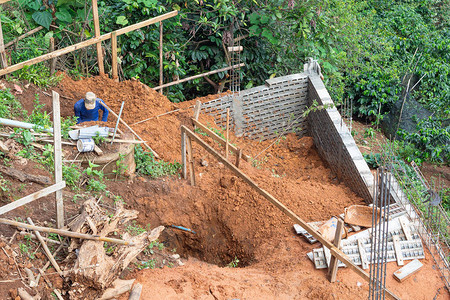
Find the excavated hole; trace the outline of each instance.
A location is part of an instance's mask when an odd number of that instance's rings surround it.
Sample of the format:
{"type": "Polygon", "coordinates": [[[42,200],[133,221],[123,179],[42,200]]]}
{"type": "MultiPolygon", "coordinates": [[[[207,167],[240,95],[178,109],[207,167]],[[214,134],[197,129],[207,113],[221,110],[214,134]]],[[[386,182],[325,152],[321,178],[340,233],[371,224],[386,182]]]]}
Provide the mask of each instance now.
{"type": "Polygon", "coordinates": [[[230,229],[219,219],[213,219],[194,227],[204,229],[197,232],[195,234],[178,229],[168,227],[163,233],[160,238],[169,249],[176,248],[176,252],[183,257],[194,257],[200,260],[223,267],[228,265],[238,259],[237,267],[244,267],[251,264],[254,257],[253,248],[251,243],[242,243],[233,238],[233,234],[230,229]]]}

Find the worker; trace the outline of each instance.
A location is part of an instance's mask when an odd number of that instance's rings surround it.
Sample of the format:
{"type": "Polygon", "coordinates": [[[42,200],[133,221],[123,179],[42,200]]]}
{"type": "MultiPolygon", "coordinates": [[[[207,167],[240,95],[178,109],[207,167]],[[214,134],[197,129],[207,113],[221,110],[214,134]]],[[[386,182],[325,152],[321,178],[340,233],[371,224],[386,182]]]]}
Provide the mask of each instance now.
{"type": "Polygon", "coordinates": [[[87,92],[85,98],[86,99],[81,99],[75,103],[74,108],[75,115],[77,118],[77,124],[84,122],[91,121],[99,121],[99,110],[103,110],[101,121],[106,122],[108,117],[109,112],[103,104],[104,104],[103,100],[97,98],[93,92],[87,92]]]}

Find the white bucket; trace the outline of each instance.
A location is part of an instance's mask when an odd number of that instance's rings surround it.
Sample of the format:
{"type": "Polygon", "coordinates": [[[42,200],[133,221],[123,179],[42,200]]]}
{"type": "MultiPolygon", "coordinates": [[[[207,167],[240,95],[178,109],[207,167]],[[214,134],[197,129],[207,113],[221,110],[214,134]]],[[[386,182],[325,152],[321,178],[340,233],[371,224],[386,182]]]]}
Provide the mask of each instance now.
{"type": "Polygon", "coordinates": [[[79,139],[77,142],[77,148],[79,152],[89,152],[94,150],[95,143],[93,139],[91,138],[82,138],[84,139],[79,139]]]}

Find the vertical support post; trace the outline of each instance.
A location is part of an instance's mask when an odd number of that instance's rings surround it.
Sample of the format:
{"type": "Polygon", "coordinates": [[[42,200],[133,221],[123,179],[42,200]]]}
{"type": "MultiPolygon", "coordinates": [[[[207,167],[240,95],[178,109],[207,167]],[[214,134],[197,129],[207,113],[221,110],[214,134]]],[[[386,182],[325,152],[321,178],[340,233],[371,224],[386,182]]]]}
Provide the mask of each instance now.
{"type": "Polygon", "coordinates": [[[119,82],[118,75],[118,69],[117,50],[117,35],[116,31],[113,31],[111,34],[111,38],[112,58],[112,79],[116,81],[117,82],[119,82]]]}
{"type": "Polygon", "coordinates": [[[0,52],[2,68],[6,68],[8,66],[7,63],[5,49],[3,35],[1,21],[0,19],[0,52]]]}
{"type": "MultiPolygon", "coordinates": [[[[328,271],[328,278],[330,282],[335,282],[336,280],[338,265],[339,260],[334,256],[331,257],[330,265],[328,271]]],[[[340,219],[338,219],[337,227],[336,229],[335,238],[333,243],[339,250],[341,241],[342,235],[342,231],[344,226],[344,222],[340,219]]]]}
{"type": "Polygon", "coordinates": [[[192,145],[191,137],[187,136],[187,148],[188,158],[190,166],[190,181],[192,186],[195,186],[195,176],[194,163],[192,145]]]}
{"type": "MultiPolygon", "coordinates": [[[[57,58],[55,57],[56,58],[52,58],[50,62],[50,74],[53,75],[55,71],[56,67],[56,62],[57,58]]],[[[53,37],[51,37],[49,41],[50,42],[49,53],[55,51],[55,42],[53,37]]]]}
{"type": "MultiPolygon", "coordinates": [[[[94,27],[95,37],[99,37],[100,35],[99,18],[98,13],[98,9],[97,0],[92,0],[92,7],[93,15],[94,27]]],[[[100,76],[104,74],[104,69],[103,54],[101,41],[96,44],[97,54],[97,58],[100,76]]]]}
{"type": "MultiPolygon", "coordinates": [[[[52,94],[53,102],[53,120],[54,150],[54,158],[55,180],[56,185],[62,181],[62,157],[61,134],[60,107],[59,94],[53,90],[52,94]]],[[[57,229],[64,227],[64,207],[62,189],[55,191],[56,203],[57,216],[56,214],[57,229]]]]}
{"type": "Polygon", "coordinates": [[[225,157],[228,161],[229,153],[229,124],[230,114],[230,110],[231,109],[227,108],[227,112],[226,129],[226,138],[225,153],[225,157]]]}
{"type": "MultiPolygon", "coordinates": [[[[159,31],[160,35],[159,40],[159,51],[160,67],[159,72],[160,70],[159,86],[163,85],[163,24],[161,20],[159,23],[159,31]]],[[[160,92],[160,94],[163,94],[163,90],[161,87],[160,92]]]]}
{"type": "Polygon", "coordinates": [[[242,149],[238,149],[238,151],[236,155],[236,161],[235,165],[238,169],[239,168],[241,157],[242,159],[242,149]]]}
{"type": "Polygon", "coordinates": [[[182,175],[184,179],[187,179],[187,168],[186,161],[187,163],[186,154],[186,134],[182,127],[181,132],[181,152],[182,170],[182,175]]]}
{"type": "MultiPolygon", "coordinates": [[[[197,100],[194,108],[194,114],[193,119],[197,121],[198,121],[199,114],[201,109],[201,104],[202,104],[200,100],[197,100]]],[[[196,122],[192,122],[194,123],[194,130],[198,127],[196,125],[195,123],[196,122]]]]}

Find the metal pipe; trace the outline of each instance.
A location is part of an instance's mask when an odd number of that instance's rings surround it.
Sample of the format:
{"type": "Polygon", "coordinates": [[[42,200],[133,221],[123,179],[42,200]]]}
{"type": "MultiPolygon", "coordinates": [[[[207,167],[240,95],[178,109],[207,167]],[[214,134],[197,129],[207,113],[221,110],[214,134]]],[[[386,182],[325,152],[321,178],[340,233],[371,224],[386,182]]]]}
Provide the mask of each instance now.
{"type": "Polygon", "coordinates": [[[27,129],[32,129],[36,128],[43,131],[53,133],[53,128],[45,128],[42,126],[30,123],[23,122],[9,119],[1,118],[0,119],[0,125],[15,127],[27,129]]]}
{"type": "Polygon", "coordinates": [[[123,109],[125,101],[123,101],[121,105],[121,107],[117,120],[113,135],[111,142],[111,146],[113,143],[114,139],[116,135],[116,132],[118,128],[119,123],[123,109]]]}

